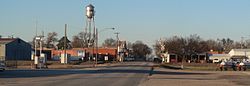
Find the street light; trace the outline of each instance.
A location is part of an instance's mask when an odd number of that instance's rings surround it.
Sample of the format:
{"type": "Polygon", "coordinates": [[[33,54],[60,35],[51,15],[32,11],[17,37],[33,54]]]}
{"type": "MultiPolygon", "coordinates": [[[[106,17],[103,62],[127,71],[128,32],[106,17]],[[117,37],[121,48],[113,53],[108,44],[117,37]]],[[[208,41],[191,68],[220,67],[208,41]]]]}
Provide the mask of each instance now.
{"type": "MultiPolygon", "coordinates": [[[[101,29],[100,31],[97,30],[98,33],[100,33],[107,30],[112,29],[110,30],[115,30],[115,28],[103,28],[105,29],[101,29]]],[[[97,28],[96,27],[96,29],[97,29],[97,28]]]]}
{"type": "Polygon", "coordinates": [[[98,53],[98,37],[99,39],[98,34],[102,32],[110,29],[115,30],[115,28],[107,28],[101,29],[99,32],[97,28],[96,27],[96,60],[95,58],[96,62],[96,66],[97,65],[98,53]]]}

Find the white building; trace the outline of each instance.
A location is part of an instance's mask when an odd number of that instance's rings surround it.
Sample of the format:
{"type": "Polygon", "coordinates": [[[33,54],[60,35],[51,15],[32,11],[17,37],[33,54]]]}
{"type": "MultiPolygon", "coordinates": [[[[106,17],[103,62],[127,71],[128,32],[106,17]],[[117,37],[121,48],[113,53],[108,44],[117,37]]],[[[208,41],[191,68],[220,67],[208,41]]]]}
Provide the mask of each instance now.
{"type": "Polygon", "coordinates": [[[229,53],[231,57],[247,57],[249,60],[250,56],[250,49],[232,49],[229,53]]]}
{"type": "Polygon", "coordinates": [[[218,62],[224,60],[229,60],[233,58],[234,59],[250,59],[250,49],[233,49],[227,54],[213,54],[208,58],[211,60],[213,60],[213,64],[215,62],[218,62]]]}
{"type": "Polygon", "coordinates": [[[228,60],[232,57],[228,54],[211,54],[213,55],[209,57],[211,61],[212,59],[213,63],[215,63],[219,62],[223,60],[228,60]]]}

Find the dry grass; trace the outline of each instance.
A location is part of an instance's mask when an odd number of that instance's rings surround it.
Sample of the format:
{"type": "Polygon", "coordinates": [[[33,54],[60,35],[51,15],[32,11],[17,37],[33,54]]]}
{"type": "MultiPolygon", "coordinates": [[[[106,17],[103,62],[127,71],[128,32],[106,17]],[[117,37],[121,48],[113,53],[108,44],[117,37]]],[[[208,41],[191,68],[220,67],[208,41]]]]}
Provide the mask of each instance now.
{"type": "MultiPolygon", "coordinates": [[[[204,71],[215,71],[217,67],[216,64],[208,63],[183,63],[184,70],[189,70],[204,71]]],[[[178,69],[181,69],[181,65],[183,64],[179,63],[176,63],[174,64],[162,64],[163,68],[164,67],[170,68],[168,67],[172,68],[171,67],[178,69]]]]}
{"type": "MultiPolygon", "coordinates": [[[[5,61],[7,67],[11,67],[20,66],[27,66],[34,65],[34,61],[23,61],[19,60],[17,61],[5,61]]],[[[60,61],[47,61],[47,65],[61,65],[60,61]]],[[[79,61],[72,61],[68,64],[71,65],[75,65],[79,63],[79,61]]]]}

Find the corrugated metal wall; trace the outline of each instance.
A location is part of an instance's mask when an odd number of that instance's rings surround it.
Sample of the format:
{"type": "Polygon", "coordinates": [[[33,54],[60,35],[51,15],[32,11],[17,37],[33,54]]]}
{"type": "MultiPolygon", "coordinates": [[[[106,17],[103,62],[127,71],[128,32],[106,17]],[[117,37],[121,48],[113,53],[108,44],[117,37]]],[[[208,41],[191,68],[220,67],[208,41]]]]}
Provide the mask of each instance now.
{"type": "Polygon", "coordinates": [[[7,44],[6,45],[6,60],[31,60],[31,45],[27,43],[20,39],[16,39],[18,40],[14,40],[14,41],[7,44]]]}

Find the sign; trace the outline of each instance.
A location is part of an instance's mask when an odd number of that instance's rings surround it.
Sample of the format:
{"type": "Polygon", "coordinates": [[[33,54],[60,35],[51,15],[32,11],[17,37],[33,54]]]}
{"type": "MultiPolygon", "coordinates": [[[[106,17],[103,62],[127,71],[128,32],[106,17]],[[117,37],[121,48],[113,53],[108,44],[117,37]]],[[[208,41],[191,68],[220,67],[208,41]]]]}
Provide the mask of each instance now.
{"type": "Polygon", "coordinates": [[[85,52],[83,51],[79,51],[81,50],[77,51],[79,57],[80,56],[85,57],[85,52]]]}
{"type": "Polygon", "coordinates": [[[34,64],[38,64],[38,57],[36,55],[34,59],[34,64]]]}
{"type": "Polygon", "coordinates": [[[108,56],[105,56],[104,59],[106,62],[108,60],[108,56]]]}

